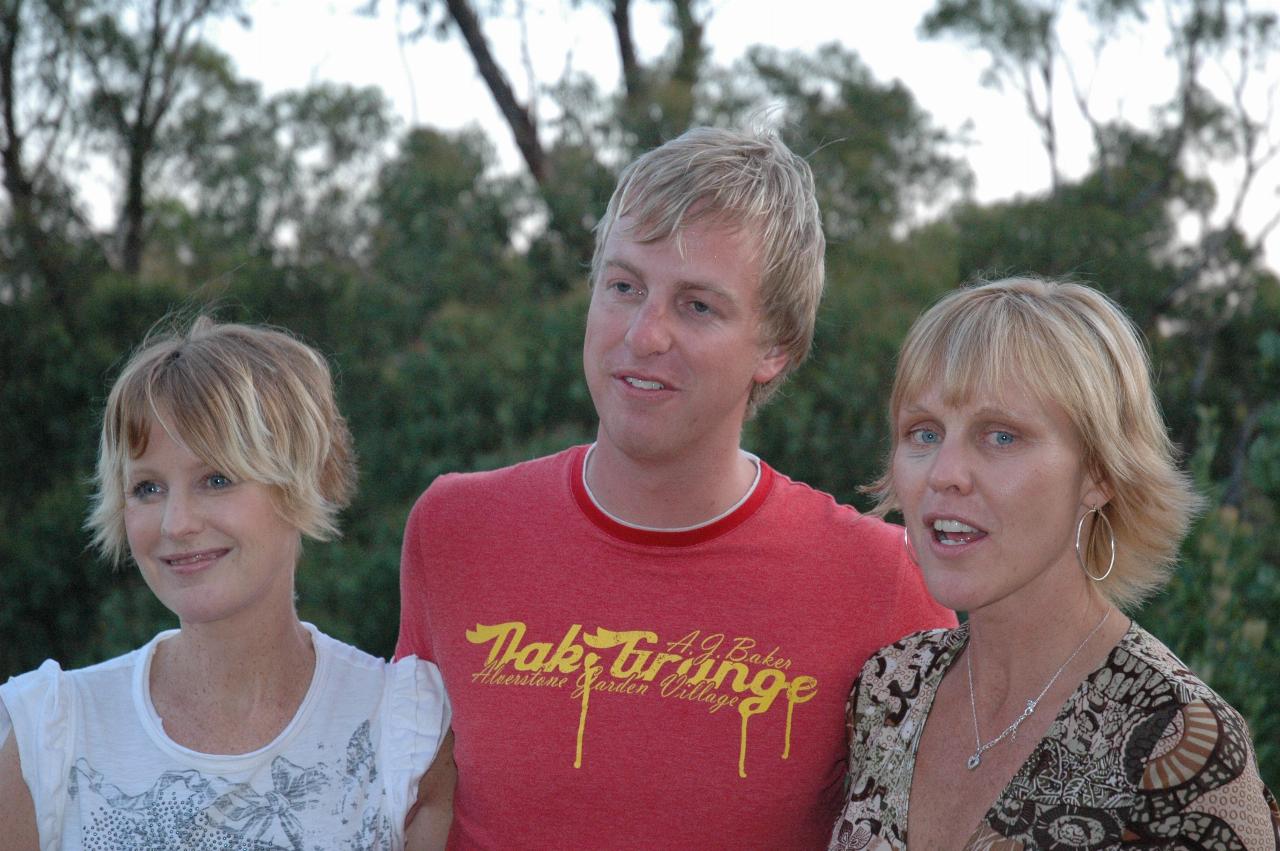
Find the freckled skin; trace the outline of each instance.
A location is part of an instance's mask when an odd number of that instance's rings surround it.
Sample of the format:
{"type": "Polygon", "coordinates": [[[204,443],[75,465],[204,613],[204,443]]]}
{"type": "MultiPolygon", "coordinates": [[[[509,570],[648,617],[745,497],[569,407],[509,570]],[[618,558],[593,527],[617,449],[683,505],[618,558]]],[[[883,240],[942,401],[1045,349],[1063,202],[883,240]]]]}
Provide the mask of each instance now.
{"type": "Polygon", "coordinates": [[[300,540],[298,531],[278,515],[268,487],[254,482],[232,480],[174,441],[158,423],[152,421],[146,450],[140,458],[128,460],[126,469],[127,495],[124,519],[130,550],[153,594],[187,626],[233,619],[249,628],[281,618],[293,618],[294,571],[300,540]],[[171,561],[172,557],[187,554],[186,564],[171,561]]]}
{"type": "Polygon", "coordinates": [[[893,476],[913,545],[930,591],[943,605],[968,612],[1013,596],[1025,587],[1042,594],[1059,574],[1073,582],[1079,579],[1074,556],[1074,536],[1077,520],[1088,507],[1105,504],[1106,496],[1085,470],[1082,445],[1063,408],[1043,402],[1018,383],[987,391],[959,406],[947,405],[938,390],[908,402],[896,416],[898,442],[892,462],[893,476]],[[938,541],[927,517],[956,518],[986,533],[965,546],[949,548],[938,541]]]}

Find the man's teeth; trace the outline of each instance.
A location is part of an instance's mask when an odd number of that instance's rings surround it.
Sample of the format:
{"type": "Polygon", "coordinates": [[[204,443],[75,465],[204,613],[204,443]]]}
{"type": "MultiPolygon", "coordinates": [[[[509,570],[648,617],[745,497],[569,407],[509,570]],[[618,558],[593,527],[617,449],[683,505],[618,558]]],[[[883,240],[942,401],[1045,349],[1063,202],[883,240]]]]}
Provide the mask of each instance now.
{"type": "Polygon", "coordinates": [[[976,533],[978,530],[959,521],[950,519],[938,519],[933,522],[933,527],[936,531],[950,533],[976,533]]]}
{"type": "Polygon", "coordinates": [[[646,380],[628,376],[624,379],[632,386],[646,390],[660,390],[666,386],[659,382],[655,381],[646,380]]]}

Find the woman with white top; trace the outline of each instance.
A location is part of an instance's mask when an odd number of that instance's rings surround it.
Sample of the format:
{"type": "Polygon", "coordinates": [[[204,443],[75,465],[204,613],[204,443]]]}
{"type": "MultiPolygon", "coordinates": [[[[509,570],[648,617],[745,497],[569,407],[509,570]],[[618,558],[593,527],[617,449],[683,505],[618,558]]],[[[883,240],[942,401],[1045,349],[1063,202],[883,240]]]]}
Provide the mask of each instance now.
{"type": "Polygon", "coordinates": [[[178,618],[179,628],[161,633],[139,650],[87,668],[65,672],[52,660],[0,687],[0,835],[8,849],[395,849],[439,845],[448,829],[452,783],[449,705],[436,666],[411,657],[391,665],[327,636],[297,617],[294,601],[295,573],[303,535],[321,541],[337,535],[336,513],[350,501],[356,477],[349,431],[334,402],[330,372],[323,356],[286,333],[261,327],[216,323],[202,316],[185,331],[149,339],[126,365],[109,395],[101,434],[95,502],[88,523],[98,547],[117,563],[129,552],[151,590],[178,618]]]}

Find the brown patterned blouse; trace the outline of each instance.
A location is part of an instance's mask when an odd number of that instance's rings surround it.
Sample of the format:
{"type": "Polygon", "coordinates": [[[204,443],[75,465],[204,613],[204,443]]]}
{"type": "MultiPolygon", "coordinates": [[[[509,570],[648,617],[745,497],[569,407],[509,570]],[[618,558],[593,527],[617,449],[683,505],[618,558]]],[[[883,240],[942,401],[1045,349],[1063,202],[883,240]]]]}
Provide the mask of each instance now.
{"type": "MultiPolygon", "coordinates": [[[[1102,665],[1089,675],[1070,697],[1043,738],[984,817],[965,849],[1105,849],[1136,848],[1241,849],[1274,851],[1280,843],[1280,807],[1259,776],[1246,724],[1236,711],[1186,668],[1165,645],[1133,623],[1102,665]]],[[[847,803],[833,831],[829,849],[901,849],[907,846],[907,813],[914,761],[925,720],[940,681],[968,640],[968,624],[955,629],[917,633],[879,651],[867,662],[853,688],[847,713],[850,749],[847,803]]]]}

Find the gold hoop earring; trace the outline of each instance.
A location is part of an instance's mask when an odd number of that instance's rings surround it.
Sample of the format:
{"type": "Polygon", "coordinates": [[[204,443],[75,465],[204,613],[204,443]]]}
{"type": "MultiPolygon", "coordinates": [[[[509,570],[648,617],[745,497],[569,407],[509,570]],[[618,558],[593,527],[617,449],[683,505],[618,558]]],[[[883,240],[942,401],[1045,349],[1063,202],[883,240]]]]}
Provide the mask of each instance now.
{"type": "Polygon", "coordinates": [[[907,529],[906,529],[904,525],[903,532],[904,547],[908,558],[918,569],[919,563],[912,546],[907,529]]]}
{"type": "Polygon", "coordinates": [[[1100,582],[1108,578],[1115,565],[1116,555],[1116,540],[1113,528],[1107,516],[1101,509],[1096,507],[1090,509],[1083,514],[1077,525],[1075,544],[1076,558],[1083,572],[1093,581],[1100,582]],[[1092,514],[1096,514],[1106,525],[1110,540],[1110,558],[1107,570],[1100,576],[1096,576],[1090,572],[1086,559],[1081,549],[1081,538],[1084,522],[1092,514]]]}

